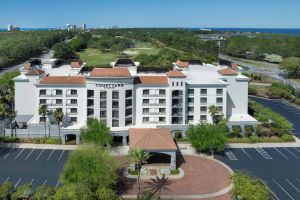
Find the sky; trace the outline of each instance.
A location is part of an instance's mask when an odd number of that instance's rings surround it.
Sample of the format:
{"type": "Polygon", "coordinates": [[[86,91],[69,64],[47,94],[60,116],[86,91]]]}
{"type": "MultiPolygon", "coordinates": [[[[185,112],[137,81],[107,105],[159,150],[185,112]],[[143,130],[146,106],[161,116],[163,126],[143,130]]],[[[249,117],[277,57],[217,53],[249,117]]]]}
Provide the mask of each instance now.
{"type": "Polygon", "coordinates": [[[10,24],[28,28],[55,28],[64,27],[67,23],[80,25],[84,23],[89,27],[97,28],[117,25],[119,27],[197,27],[207,28],[211,27],[226,28],[300,28],[300,0],[0,0],[0,27],[5,28],[10,24]]]}

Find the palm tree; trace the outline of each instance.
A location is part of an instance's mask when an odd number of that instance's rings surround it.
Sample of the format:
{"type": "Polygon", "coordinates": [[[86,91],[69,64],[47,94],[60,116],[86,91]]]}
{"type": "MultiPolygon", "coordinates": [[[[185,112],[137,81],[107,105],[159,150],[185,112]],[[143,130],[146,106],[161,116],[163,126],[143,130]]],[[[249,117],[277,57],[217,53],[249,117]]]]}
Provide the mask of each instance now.
{"type": "Polygon", "coordinates": [[[39,107],[39,112],[38,110],[39,114],[40,115],[44,118],[43,119],[45,131],[45,142],[47,138],[46,134],[47,130],[46,123],[46,117],[48,113],[48,109],[47,105],[44,104],[39,107]]]}
{"type": "Polygon", "coordinates": [[[137,180],[138,186],[137,185],[138,192],[137,197],[141,196],[140,195],[140,181],[141,169],[143,164],[147,163],[147,161],[150,157],[150,154],[138,148],[134,148],[136,149],[130,149],[129,154],[130,162],[134,164],[135,164],[136,168],[137,168],[138,174],[137,180]]]}
{"type": "Polygon", "coordinates": [[[213,124],[217,123],[216,122],[216,119],[217,115],[219,112],[219,110],[217,106],[213,105],[212,104],[209,108],[209,113],[210,113],[213,120],[213,124]]]}
{"type": "Polygon", "coordinates": [[[0,119],[5,119],[7,115],[7,109],[8,111],[6,104],[2,103],[0,105],[0,119]]]}
{"type": "Polygon", "coordinates": [[[145,188],[149,188],[153,195],[157,193],[159,197],[162,190],[166,190],[171,191],[167,186],[169,186],[171,183],[168,178],[165,177],[165,174],[163,174],[161,178],[157,176],[155,177],[157,178],[151,178],[151,180],[152,181],[148,182],[145,183],[149,185],[145,188]]]}
{"type": "Polygon", "coordinates": [[[11,105],[11,108],[14,109],[14,91],[10,89],[8,90],[7,91],[5,95],[5,100],[9,103],[7,104],[11,105]]]}
{"type": "MultiPolygon", "coordinates": [[[[9,119],[11,132],[11,136],[13,137],[13,123],[17,115],[17,112],[16,111],[12,109],[8,109],[7,112],[7,116],[5,116],[9,119]]],[[[16,136],[16,131],[15,133],[15,138],[16,136]]]]}
{"type": "Polygon", "coordinates": [[[56,121],[58,126],[59,132],[59,138],[61,138],[60,135],[60,122],[62,122],[64,114],[63,113],[62,108],[58,108],[54,111],[53,116],[54,120],[56,121]]]}

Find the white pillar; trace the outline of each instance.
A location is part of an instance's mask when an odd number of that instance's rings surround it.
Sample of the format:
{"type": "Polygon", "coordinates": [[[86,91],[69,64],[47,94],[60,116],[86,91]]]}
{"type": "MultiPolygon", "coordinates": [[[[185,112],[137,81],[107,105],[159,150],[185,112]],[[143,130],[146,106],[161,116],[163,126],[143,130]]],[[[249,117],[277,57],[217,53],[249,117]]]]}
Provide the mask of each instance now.
{"type": "Polygon", "coordinates": [[[126,136],[123,136],[122,139],[122,145],[125,146],[127,145],[127,141],[126,136]]]}
{"type": "Polygon", "coordinates": [[[177,151],[173,152],[169,155],[171,155],[171,159],[170,166],[172,169],[176,169],[176,152],[177,151]]]}

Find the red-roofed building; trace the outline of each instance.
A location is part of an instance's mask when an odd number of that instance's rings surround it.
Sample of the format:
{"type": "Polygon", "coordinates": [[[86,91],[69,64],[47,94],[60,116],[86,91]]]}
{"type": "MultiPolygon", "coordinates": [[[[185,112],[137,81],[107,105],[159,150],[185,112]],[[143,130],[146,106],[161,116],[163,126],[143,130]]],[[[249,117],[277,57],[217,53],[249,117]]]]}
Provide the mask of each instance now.
{"type": "Polygon", "coordinates": [[[91,72],[90,76],[93,77],[130,77],[131,75],[128,69],[126,68],[94,68],[91,72]]]}

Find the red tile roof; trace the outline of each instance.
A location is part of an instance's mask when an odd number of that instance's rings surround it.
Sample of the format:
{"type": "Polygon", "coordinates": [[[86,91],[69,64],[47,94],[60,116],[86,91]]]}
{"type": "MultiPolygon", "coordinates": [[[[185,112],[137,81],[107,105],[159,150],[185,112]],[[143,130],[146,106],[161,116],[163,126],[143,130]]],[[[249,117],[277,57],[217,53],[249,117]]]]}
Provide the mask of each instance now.
{"type": "Polygon", "coordinates": [[[188,68],[189,66],[189,62],[178,60],[177,59],[176,64],[177,66],[181,68],[188,68]]]}
{"type": "Polygon", "coordinates": [[[126,68],[94,68],[91,72],[90,76],[93,77],[130,77],[131,75],[128,69],[126,68]]]}
{"type": "Polygon", "coordinates": [[[81,68],[82,64],[83,65],[82,61],[73,61],[75,62],[71,62],[71,68],[81,68]]]}
{"type": "Polygon", "coordinates": [[[33,69],[29,70],[26,74],[27,75],[40,75],[44,73],[45,73],[45,71],[37,69],[33,69]]]}
{"type": "Polygon", "coordinates": [[[85,84],[86,82],[86,81],[85,77],[79,76],[45,76],[40,80],[40,84],[85,84]]]}
{"type": "Polygon", "coordinates": [[[168,84],[168,80],[167,76],[140,76],[135,79],[135,84],[168,84]]]}
{"type": "Polygon", "coordinates": [[[231,69],[234,70],[238,70],[238,64],[234,63],[231,64],[231,69]]]}
{"type": "Polygon", "coordinates": [[[174,70],[173,70],[171,71],[170,71],[166,73],[168,77],[175,78],[184,78],[187,76],[185,75],[180,71],[174,70]]]}
{"type": "Polygon", "coordinates": [[[237,75],[238,73],[233,70],[228,68],[223,68],[225,69],[218,70],[219,73],[223,75],[237,75]]]}
{"type": "Polygon", "coordinates": [[[129,147],[132,148],[139,148],[145,150],[177,150],[177,147],[173,139],[173,138],[169,132],[169,129],[165,128],[130,128],[129,131],[129,147]]]}

